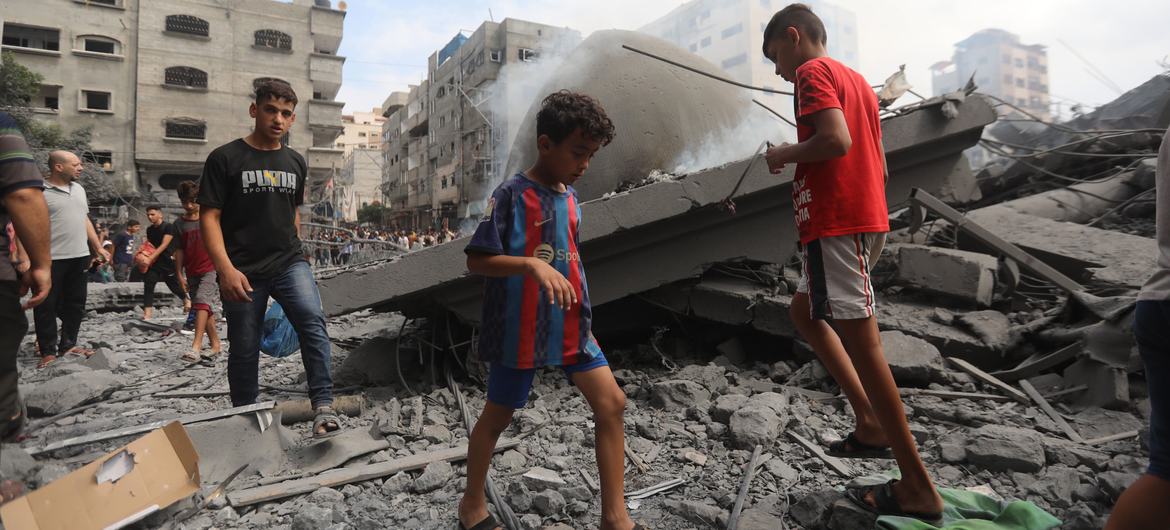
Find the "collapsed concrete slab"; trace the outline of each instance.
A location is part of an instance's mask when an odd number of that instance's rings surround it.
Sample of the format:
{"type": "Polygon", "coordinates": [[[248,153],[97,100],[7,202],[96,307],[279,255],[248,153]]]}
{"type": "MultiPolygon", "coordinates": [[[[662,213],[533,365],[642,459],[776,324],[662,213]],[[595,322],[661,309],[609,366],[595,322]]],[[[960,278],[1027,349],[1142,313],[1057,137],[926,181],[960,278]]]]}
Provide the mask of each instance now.
{"type": "MultiPolygon", "coordinates": [[[[617,299],[686,278],[698,277],[711,263],[742,259],[783,264],[795,250],[796,237],[791,202],[792,167],[780,175],[771,175],[763,164],[755,164],[734,197],[738,214],[733,216],[718,207],[730,194],[749,163],[749,159],[670,180],[659,182],[582,204],[581,249],[589,275],[591,299],[595,307],[617,299]]],[[[468,322],[478,322],[483,280],[466,275],[463,239],[400,257],[392,261],[319,279],[326,314],[339,315],[367,308],[401,312],[409,316],[433,315],[438,310],[449,310],[468,322]]],[[[970,97],[958,106],[959,114],[952,119],[944,114],[941,100],[886,120],[882,124],[890,175],[886,201],[893,206],[906,201],[912,187],[935,189],[939,180],[951,174],[963,151],[976,143],[984,126],[996,120],[994,111],[981,97],[970,97]]]]}
{"type": "MultiPolygon", "coordinates": [[[[125,311],[144,305],[144,288],[142,282],[122,282],[100,283],[87,283],[87,295],[86,306],[87,310],[103,312],[110,311],[125,311]]],[[[156,306],[181,305],[181,302],[168,290],[164,288],[155,290],[155,302],[156,306]]]]}
{"type": "Polygon", "coordinates": [[[991,305],[999,263],[994,256],[951,249],[932,247],[921,245],[899,245],[896,249],[898,260],[897,279],[928,291],[953,297],[986,307],[991,305]]]}

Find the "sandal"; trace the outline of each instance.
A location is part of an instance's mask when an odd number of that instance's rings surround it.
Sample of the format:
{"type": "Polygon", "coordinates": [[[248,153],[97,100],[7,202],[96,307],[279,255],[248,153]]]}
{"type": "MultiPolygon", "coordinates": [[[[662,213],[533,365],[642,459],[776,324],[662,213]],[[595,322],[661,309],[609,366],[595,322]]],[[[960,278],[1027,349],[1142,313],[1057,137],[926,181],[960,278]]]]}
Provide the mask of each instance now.
{"type": "Polygon", "coordinates": [[[188,351],[182,355],[180,359],[184,362],[191,363],[200,362],[202,359],[201,353],[193,351],[188,351]]]}
{"type": "Polygon", "coordinates": [[[851,488],[846,488],[846,497],[862,508],[878,516],[889,516],[914,518],[936,527],[942,525],[942,512],[913,512],[903,510],[897,500],[892,487],[899,479],[892,479],[883,484],[851,488]],[[872,491],[873,505],[865,499],[872,491]]]}
{"type": "Polygon", "coordinates": [[[43,369],[54,363],[57,359],[57,355],[43,355],[37,365],[37,369],[43,369]]]}
{"type": "Polygon", "coordinates": [[[893,455],[890,447],[886,446],[871,445],[860,441],[856,436],[854,432],[850,432],[844,440],[840,440],[829,443],[827,455],[840,458],[860,458],[867,459],[871,458],[880,459],[892,459],[893,455]]]}
{"type": "Polygon", "coordinates": [[[66,355],[70,354],[82,356],[88,359],[93,356],[96,352],[93,350],[85,348],[79,346],[75,346],[64,352],[66,355]]]}
{"type": "Polygon", "coordinates": [[[341,422],[339,417],[332,406],[322,406],[315,409],[316,413],[313,425],[313,437],[317,439],[324,439],[333,437],[341,432],[341,422]]]}
{"type": "Polygon", "coordinates": [[[494,530],[502,527],[494,517],[490,513],[488,516],[471,527],[464,527],[461,521],[459,523],[460,530],[494,530]]]}

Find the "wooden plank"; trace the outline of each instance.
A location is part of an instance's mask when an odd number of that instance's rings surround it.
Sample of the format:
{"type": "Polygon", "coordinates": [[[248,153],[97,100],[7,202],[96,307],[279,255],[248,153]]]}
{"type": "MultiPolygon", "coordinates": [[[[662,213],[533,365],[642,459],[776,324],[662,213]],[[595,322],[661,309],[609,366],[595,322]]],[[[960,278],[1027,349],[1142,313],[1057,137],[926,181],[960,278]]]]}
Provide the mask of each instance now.
{"type": "Polygon", "coordinates": [[[1141,433],[1135,429],[1131,431],[1127,431],[1099,438],[1084,441],[1083,444],[1093,446],[1134,437],[1139,435],[1141,433]]]}
{"type": "Polygon", "coordinates": [[[827,455],[821,447],[792,431],[788,431],[787,434],[812,454],[822,460],[831,468],[843,477],[850,478],[854,477],[852,469],[838,458],[827,455]]]}
{"type": "Polygon", "coordinates": [[[1023,390],[1061,429],[1072,441],[1079,442],[1084,442],[1083,438],[1045,399],[1026,379],[1020,379],[1019,384],[1023,390]]]}
{"type": "Polygon", "coordinates": [[[629,447],[628,443],[625,443],[624,448],[625,454],[633,465],[638,468],[640,472],[645,473],[649,472],[649,468],[642,458],[638,455],[629,447]]]}
{"type": "Polygon", "coordinates": [[[1009,401],[1014,401],[1010,397],[990,394],[928,389],[903,388],[898,390],[902,396],[906,396],[921,395],[938,397],[948,399],[960,399],[983,400],[1000,402],[1009,401]]]}
{"type": "Polygon", "coordinates": [[[1013,387],[976,367],[965,360],[953,357],[948,357],[947,359],[964,371],[973,377],[983,382],[999,389],[1017,401],[1026,404],[1030,404],[1031,400],[1025,394],[1013,387]]]}
{"type": "Polygon", "coordinates": [[[1043,371],[1048,370],[1073,359],[1083,350],[1083,345],[1078,342],[1065,347],[1033,361],[1024,363],[1011,370],[994,372],[990,374],[1006,382],[1010,383],[1038,375],[1043,371]]]}
{"type": "Polygon", "coordinates": [[[275,400],[261,403],[181,417],[176,419],[161,420],[141,425],[96,433],[67,439],[52,443],[38,449],[29,450],[29,455],[35,455],[68,447],[112,439],[155,430],[160,428],[174,421],[178,421],[184,425],[228,417],[241,414],[271,409],[276,405],[275,400]]]}
{"type": "MultiPolygon", "coordinates": [[[[228,502],[236,508],[312,492],[321,487],[336,487],[393,475],[397,473],[421,469],[434,462],[443,461],[453,462],[465,459],[467,454],[467,445],[443,449],[396,459],[390,461],[350,468],[338,468],[310,477],[228,493],[228,502]]],[[[495,452],[505,451],[519,445],[519,440],[501,439],[495,448],[495,452]]]]}
{"type": "Polygon", "coordinates": [[[741,513],[744,502],[750,489],[750,485],[755,475],[761,460],[763,446],[756,445],[744,473],[736,499],[727,524],[727,530],[737,530],[738,520],[741,513]]]}

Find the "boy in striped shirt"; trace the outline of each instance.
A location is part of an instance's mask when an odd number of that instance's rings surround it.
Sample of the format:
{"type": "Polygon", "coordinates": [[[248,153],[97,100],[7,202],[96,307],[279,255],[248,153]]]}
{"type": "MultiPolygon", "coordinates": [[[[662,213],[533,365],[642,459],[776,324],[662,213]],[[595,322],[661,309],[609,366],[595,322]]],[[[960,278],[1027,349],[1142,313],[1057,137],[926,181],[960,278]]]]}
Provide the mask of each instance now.
{"type": "Polygon", "coordinates": [[[485,490],[486,477],[497,440],[510,423],[514,410],[525,406],[537,368],[558,365],[591,405],[596,425],[596,450],[602,493],[602,530],[628,530],[642,528],[631,520],[623,502],[624,448],[623,412],[626,400],[590,330],[591,312],[584,269],[578,249],[578,228],[581,212],[572,184],[584,174],[594,153],[613,139],[613,125],[598,102],[588,96],[563,90],[545,97],[537,117],[538,161],[530,168],[506,180],[494,191],[483,218],[466,249],[469,271],[486,277],[479,351],[482,359],[490,364],[487,402],[470,436],[467,463],[467,486],[458,510],[461,530],[493,530],[502,527],[487,511],[485,490]]]}

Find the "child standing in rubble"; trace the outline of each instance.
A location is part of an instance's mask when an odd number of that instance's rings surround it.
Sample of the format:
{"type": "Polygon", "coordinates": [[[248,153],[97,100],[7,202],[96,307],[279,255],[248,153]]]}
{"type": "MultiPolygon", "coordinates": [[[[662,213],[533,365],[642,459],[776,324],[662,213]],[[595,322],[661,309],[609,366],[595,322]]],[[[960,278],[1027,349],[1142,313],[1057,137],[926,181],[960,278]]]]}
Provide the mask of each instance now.
{"type": "Polygon", "coordinates": [[[222,348],[215,321],[215,309],[220,303],[219,286],[213,262],[205,247],[200,230],[200,205],[196,202],[200,188],[199,182],[185,181],[179,185],[177,193],[185,213],[174,223],[180,234],[178,247],[174,256],[177,266],[180,283],[191,297],[191,310],[195,312],[193,347],[180,358],[186,362],[196,362],[202,360],[208,364],[219,357],[222,348]],[[210,354],[202,354],[203,336],[206,332],[210,348],[210,354]]]}
{"type": "Polygon", "coordinates": [[[591,311],[584,269],[578,250],[578,227],[581,215],[577,194],[571,186],[586,170],[593,155],[613,139],[613,125],[598,102],[589,96],[561,90],[545,98],[536,119],[538,159],[532,167],[506,180],[493,193],[483,217],[466,250],[469,271],[486,277],[479,349],[481,358],[490,364],[487,402],[470,436],[467,463],[467,486],[458,511],[461,530],[494,530],[502,527],[487,510],[485,487],[492,454],[501,433],[509,426],[515,410],[525,405],[538,367],[557,366],[582,393],[592,409],[596,426],[596,452],[602,492],[602,530],[642,529],[630,519],[623,502],[625,394],[617,384],[604,355],[590,331],[591,311]]]}
{"type": "Polygon", "coordinates": [[[903,477],[878,486],[849,489],[848,496],[865,509],[878,514],[906,516],[937,523],[944,505],[927,472],[909,429],[901,398],[884,356],[875,315],[875,294],[870,279],[871,262],[879,257],[889,228],[884,186],[887,176],[876,95],[861,75],[828,56],[825,26],[806,4],[791,4],[775,14],[764,30],[763,52],[776,66],[776,73],[794,84],[798,142],[770,148],[766,156],[771,173],[780,173],[786,164],[796,164],[793,186],[794,209],[803,257],[801,281],[791,304],[791,320],[847,397],[856,415],[856,429],[843,440],[830,445],[828,453],[840,457],[888,457],[892,451],[903,477]]]}

